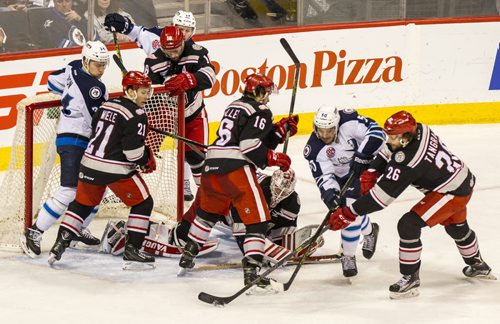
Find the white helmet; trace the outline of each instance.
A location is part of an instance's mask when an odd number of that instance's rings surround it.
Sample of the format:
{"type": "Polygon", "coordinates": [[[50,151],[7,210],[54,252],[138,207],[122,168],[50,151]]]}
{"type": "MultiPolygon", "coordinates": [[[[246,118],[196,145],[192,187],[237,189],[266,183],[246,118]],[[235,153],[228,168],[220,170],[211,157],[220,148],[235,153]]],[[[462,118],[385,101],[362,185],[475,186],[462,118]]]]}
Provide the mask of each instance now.
{"type": "Polygon", "coordinates": [[[175,13],[175,14],[173,18],[173,25],[176,26],[182,26],[187,27],[196,28],[196,21],[192,12],[180,10],[175,13]]]}
{"type": "Polygon", "coordinates": [[[94,61],[102,63],[109,63],[109,55],[108,51],[106,47],[102,42],[98,41],[87,41],[83,47],[81,55],[82,55],[82,61],[83,59],[88,65],[89,61],[94,61]]]}
{"type": "Polygon", "coordinates": [[[322,105],[317,111],[313,121],[315,127],[325,129],[333,128],[338,126],[340,120],[340,116],[337,108],[332,106],[326,105],[322,105]]]}
{"type": "Polygon", "coordinates": [[[290,168],[290,169],[285,172],[279,169],[273,172],[271,179],[270,187],[271,195],[271,208],[274,208],[280,202],[289,196],[293,193],[295,189],[296,179],[294,170],[290,168]]]}

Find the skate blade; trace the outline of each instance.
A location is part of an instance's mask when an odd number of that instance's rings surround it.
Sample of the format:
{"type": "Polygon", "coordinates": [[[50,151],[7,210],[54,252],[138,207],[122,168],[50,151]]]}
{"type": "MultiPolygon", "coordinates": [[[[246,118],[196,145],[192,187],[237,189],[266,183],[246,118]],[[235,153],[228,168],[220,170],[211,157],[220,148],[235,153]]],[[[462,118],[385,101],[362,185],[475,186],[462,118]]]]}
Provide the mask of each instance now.
{"type": "Polygon", "coordinates": [[[24,235],[20,237],[20,244],[23,251],[26,255],[33,259],[35,259],[38,255],[34,253],[34,252],[29,249],[26,243],[26,238],[24,235]]]}
{"type": "Polygon", "coordinates": [[[56,255],[54,253],[50,253],[49,255],[48,262],[49,266],[51,266],[57,261],[59,260],[56,259],[56,255]]]}
{"type": "Polygon", "coordinates": [[[76,248],[79,242],[80,241],[72,240],[69,245],[69,248],[73,248],[72,249],[76,248]]]}
{"type": "Polygon", "coordinates": [[[185,268],[181,267],[179,267],[179,269],[177,273],[177,277],[184,277],[188,272],[189,271],[185,268]]]}
{"type": "Polygon", "coordinates": [[[260,295],[260,296],[277,294],[283,292],[284,292],[284,285],[281,283],[274,280],[271,280],[270,285],[265,287],[260,287],[256,285],[255,285],[246,292],[247,295],[260,295]]]}
{"type": "Polygon", "coordinates": [[[490,272],[489,274],[485,275],[479,275],[471,277],[466,276],[467,279],[472,279],[489,280],[497,280],[497,277],[490,272]]]}
{"type": "Polygon", "coordinates": [[[419,291],[417,288],[413,288],[409,290],[410,291],[400,293],[398,292],[390,292],[389,296],[391,300],[392,299],[402,299],[415,297],[419,295],[419,291]]]}
{"type": "Polygon", "coordinates": [[[145,262],[127,261],[123,261],[122,268],[124,270],[141,271],[150,270],[154,270],[156,267],[155,262],[145,262]]]}

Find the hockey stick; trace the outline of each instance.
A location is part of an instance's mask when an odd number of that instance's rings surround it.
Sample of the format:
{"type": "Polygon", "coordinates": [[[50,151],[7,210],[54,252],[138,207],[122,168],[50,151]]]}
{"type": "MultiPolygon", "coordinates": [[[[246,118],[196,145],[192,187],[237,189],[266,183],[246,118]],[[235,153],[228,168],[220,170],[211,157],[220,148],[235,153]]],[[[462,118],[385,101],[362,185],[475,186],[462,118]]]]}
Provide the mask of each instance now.
{"type": "Polygon", "coordinates": [[[155,132],[175,139],[182,141],[187,145],[195,152],[202,157],[205,158],[205,153],[204,153],[197,147],[201,147],[207,150],[208,146],[189,139],[184,137],[173,134],[153,127],[150,127],[150,131],[151,130],[155,132]]]}
{"type": "MultiPolygon", "coordinates": [[[[292,116],[294,109],[296,95],[301,64],[294,52],[285,38],[280,38],[280,42],[283,47],[292,60],[295,66],[295,71],[293,87],[292,95],[290,105],[289,118],[292,116]]],[[[289,139],[289,133],[287,132],[286,138],[284,143],[283,154],[287,152],[288,143],[289,139]]]]}
{"type": "MultiPolygon", "coordinates": [[[[312,247],[311,243],[307,248],[307,249],[290,278],[287,282],[283,284],[284,291],[290,290],[289,289],[298,273],[305,261],[307,255],[312,247]]],[[[311,241],[312,243],[316,241],[320,234],[319,233],[325,228],[330,230],[330,225],[326,225],[330,217],[331,212],[339,207],[337,205],[335,209],[329,210],[316,232],[313,236],[311,241]]],[[[339,197],[343,197],[348,188],[355,177],[354,178],[354,173],[351,173],[348,179],[342,188],[339,194],[339,197]]]]}
{"type": "MultiPolygon", "coordinates": [[[[242,262],[234,262],[236,263],[231,263],[209,264],[201,265],[189,270],[192,271],[205,271],[214,270],[233,269],[242,268],[242,262]]],[[[340,260],[340,254],[333,254],[329,255],[313,256],[308,256],[304,264],[324,264],[335,263],[340,260]]],[[[293,259],[283,266],[296,265],[300,262],[300,259],[293,258],[293,259]]]]}
{"type": "Polygon", "coordinates": [[[127,70],[124,65],[122,60],[121,53],[118,41],[117,38],[116,31],[113,26],[112,29],[112,31],[114,44],[116,52],[116,54],[113,54],[113,59],[119,68],[122,73],[122,77],[123,75],[124,77],[127,72],[127,70]]]}
{"type": "MultiPolygon", "coordinates": [[[[248,283],[242,288],[232,295],[231,296],[223,297],[212,295],[204,292],[200,292],[198,296],[198,300],[217,306],[222,306],[231,302],[263,279],[286,263],[289,260],[296,256],[296,254],[306,248],[313,243],[313,237],[310,237],[303,242],[300,246],[283,258],[278,262],[264,272],[258,276],[252,281],[248,283]]],[[[324,225],[322,229],[318,228],[318,232],[314,234],[319,233],[315,239],[328,230],[324,225]]]]}

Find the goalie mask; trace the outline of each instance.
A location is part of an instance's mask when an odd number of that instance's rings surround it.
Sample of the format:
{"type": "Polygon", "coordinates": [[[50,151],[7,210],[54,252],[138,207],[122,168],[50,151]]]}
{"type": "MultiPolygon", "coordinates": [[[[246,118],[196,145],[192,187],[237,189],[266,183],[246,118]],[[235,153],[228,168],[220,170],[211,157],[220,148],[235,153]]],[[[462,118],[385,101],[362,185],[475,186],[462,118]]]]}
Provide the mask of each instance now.
{"type": "Polygon", "coordinates": [[[295,172],[291,169],[285,172],[278,169],[272,174],[270,186],[271,196],[271,208],[275,208],[281,201],[288,197],[294,192],[295,188],[296,181],[295,172]]]}
{"type": "Polygon", "coordinates": [[[331,144],[335,140],[337,135],[338,127],[340,120],[340,116],[337,108],[332,106],[326,105],[322,105],[318,110],[315,115],[313,122],[314,130],[317,137],[326,144],[331,144]]]}

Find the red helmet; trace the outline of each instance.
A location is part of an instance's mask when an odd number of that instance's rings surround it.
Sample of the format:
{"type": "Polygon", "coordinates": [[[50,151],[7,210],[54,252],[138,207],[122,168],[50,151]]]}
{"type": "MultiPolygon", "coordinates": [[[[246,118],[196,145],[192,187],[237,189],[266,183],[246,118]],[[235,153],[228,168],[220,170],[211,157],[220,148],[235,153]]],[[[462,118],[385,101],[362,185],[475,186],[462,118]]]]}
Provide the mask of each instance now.
{"type": "Polygon", "coordinates": [[[183,44],[184,40],[182,31],[176,26],[166,26],[168,27],[164,27],[161,33],[160,38],[160,43],[162,48],[166,50],[178,48],[179,47],[183,44]]]}
{"type": "Polygon", "coordinates": [[[276,87],[273,81],[265,75],[255,73],[250,75],[245,79],[245,87],[244,92],[248,93],[252,93],[254,92],[256,88],[260,86],[264,88],[266,92],[271,93],[275,92],[276,91],[276,87]]]}
{"type": "Polygon", "coordinates": [[[416,121],[412,115],[408,112],[404,111],[399,111],[391,116],[387,119],[384,125],[385,132],[389,135],[395,135],[407,133],[412,133],[412,134],[416,132],[417,125],[416,121]]]}
{"type": "Polygon", "coordinates": [[[128,71],[122,80],[123,91],[125,92],[126,91],[128,87],[133,87],[131,88],[136,89],[140,87],[151,87],[152,83],[151,79],[148,76],[141,72],[137,71],[128,71]]]}

